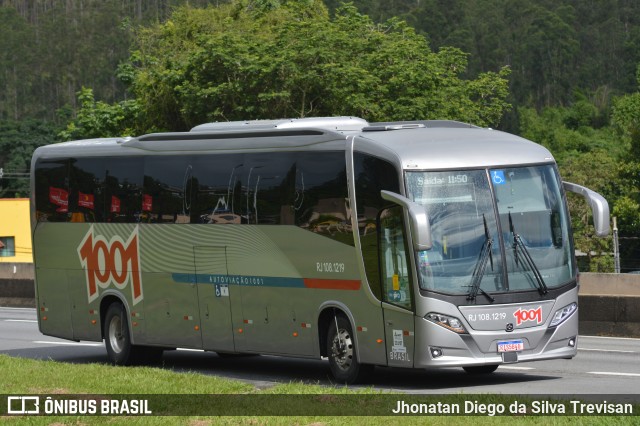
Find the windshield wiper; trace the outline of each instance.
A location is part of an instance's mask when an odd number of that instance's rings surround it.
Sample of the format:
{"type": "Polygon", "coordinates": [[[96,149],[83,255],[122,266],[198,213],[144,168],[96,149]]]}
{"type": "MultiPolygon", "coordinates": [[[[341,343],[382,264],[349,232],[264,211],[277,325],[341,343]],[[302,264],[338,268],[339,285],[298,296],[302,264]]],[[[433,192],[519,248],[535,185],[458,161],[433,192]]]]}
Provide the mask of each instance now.
{"type": "Polygon", "coordinates": [[[491,261],[491,269],[493,272],[493,261],[491,248],[492,248],[493,241],[490,235],[485,217],[483,213],[483,221],[485,233],[485,240],[481,249],[478,260],[473,270],[469,293],[466,300],[474,300],[479,292],[488,298],[492,303],[496,300],[480,287],[483,275],[486,267],[487,261],[491,261]]]}
{"type": "Polygon", "coordinates": [[[538,287],[538,289],[541,295],[547,294],[548,288],[538,268],[532,258],[520,235],[515,232],[511,215],[509,211],[509,221],[510,231],[513,235],[514,240],[513,244],[514,250],[514,257],[516,265],[520,263],[527,266],[535,277],[538,287]],[[519,247],[521,249],[523,261],[519,261],[518,252],[519,247]]]}

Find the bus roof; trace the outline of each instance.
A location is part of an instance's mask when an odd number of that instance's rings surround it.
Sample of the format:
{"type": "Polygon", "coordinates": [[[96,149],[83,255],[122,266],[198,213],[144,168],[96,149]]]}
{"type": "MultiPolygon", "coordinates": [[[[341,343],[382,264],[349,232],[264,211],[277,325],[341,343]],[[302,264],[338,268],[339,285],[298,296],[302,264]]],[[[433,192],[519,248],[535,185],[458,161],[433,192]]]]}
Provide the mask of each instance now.
{"type": "Polygon", "coordinates": [[[467,126],[466,128],[458,127],[411,128],[399,130],[383,131],[364,131],[358,135],[355,144],[356,150],[385,158],[391,158],[404,169],[454,169],[542,163],[552,163],[555,159],[545,147],[520,137],[500,131],[467,126]]]}
{"type": "Polygon", "coordinates": [[[355,150],[388,159],[405,169],[454,169],[554,162],[553,156],[546,148],[520,137],[499,131],[480,128],[461,122],[442,120],[402,122],[368,123],[360,118],[350,117],[330,117],[280,120],[262,120],[220,123],[209,123],[194,127],[190,132],[154,133],[132,138],[105,138],[75,141],[51,145],[37,149],[34,158],[41,157],[140,155],[150,151],[161,154],[216,152],[300,150],[344,150],[347,146],[346,141],[352,135],[355,139],[354,146],[355,150]]]}

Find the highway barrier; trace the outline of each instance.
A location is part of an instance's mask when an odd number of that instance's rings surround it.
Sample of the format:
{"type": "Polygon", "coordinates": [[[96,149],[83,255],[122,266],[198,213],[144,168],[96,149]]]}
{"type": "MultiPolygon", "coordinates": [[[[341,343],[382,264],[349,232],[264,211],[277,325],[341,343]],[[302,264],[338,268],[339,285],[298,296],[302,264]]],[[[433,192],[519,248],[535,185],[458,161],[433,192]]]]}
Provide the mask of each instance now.
{"type": "Polygon", "coordinates": [[[580,334],[585,335],[627,337],[640,338],[640,274],[619,274],[583,273],[580,278],[579,305],[580,322],[579,326],[580,334]]]}

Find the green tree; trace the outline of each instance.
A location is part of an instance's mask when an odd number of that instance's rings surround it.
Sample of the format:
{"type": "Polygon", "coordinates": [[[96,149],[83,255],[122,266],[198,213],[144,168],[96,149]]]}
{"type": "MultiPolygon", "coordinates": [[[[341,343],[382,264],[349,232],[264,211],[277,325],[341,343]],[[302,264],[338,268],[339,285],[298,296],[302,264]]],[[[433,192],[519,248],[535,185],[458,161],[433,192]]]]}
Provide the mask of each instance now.
{"type": "Polygon", "coordinates": [[[0,198],[28,197],[30,192],[29,175],[32,153],[37,147],[56,142],[56,134],[57,130],[52,124],[34,120],[24,120],[19,122],[13,121],[0,121],[0,165],[3,169],[3,176],[0,180],[0,198]]]}
{"type": "MultiPolygon", "coordinates": [[[[598,120],[596,105],[583,98],[571,107],[546,107],[539,114],[535,109],[519,108],[521,131],[521,135],[544,145],[555,155],[563,180],[589,187],[602,195],[608,200],[612,214],[620,214],[622,206],[629,206],[621,200],[625,191],[621,183],[625,181],[621,174],[621,164],[626,164],[629,150],[629,145],[621,141],[620,136],[610,127],[593,128],[589,125],[598,120]]],[[[603,239],[595,238],[589,206],[581,197],[569,193],[568,198],[574,231],[574,239],[577,250],[585,254],[585,262],[581,264],[581,270],[608,272],[613,271],[612,246],[611,238],[603,239]]],[[[621,228],[627,236],[631,229],[624,224],[621,228]]],[[[624,213],[630,212],[630,208],[624,208],[624,213]]]]}
{"type": "MultiPolygon", "coordinates": [[[[457,49],[443,49],[436,53],[432,52],[425,38],[401,21],[393,19],[384,24],[377,24],[350,5],[339,8],[332,19],[320,1],[263,2],[238,1],[217,8],[197,9],[188,7],[177,8],[167,22],[139,30],[135,49],[127,67],[132,82],[130,89],[137,102],[136,130],[143,132],[159,129],[184,130],[202,122],[267,118],[343,115],[356,115],[373,121],[445,118],[462,120],[483,126],[495,126],[508,106],[506,101],[508,69],[480,74],[476,79],[463,79],[467,66],[467,55],[457,49]]],[[[78,129],[87,127],[76,122],[69,125],[78,129]]],[[[86,115],[84,102],[78,117],[86,115]]]]}
{"type": "Polygon", "coordinates": [[[199,7],[227,2],[227,0],[166,0],[158,1],[124,0],[0,0],[0,27],[3,31],[0,40],[0,119],[17,120],[31,118],[57,122],[60,118],[56,113],[58,109],[69,106],[73,113],[77,107],[75,95],[83,86],[92,88],[97,98],[109,102],[114,102],[127,98],[125,88],[113,74],[119,62],[127,60],[133,35],[131,29],[138,25],[165,21],[175,6],[187,3],[199,7]]]}
{"type": "Polygon", "coordinates": [[[139,109],[138,103],[134,100],[130,100],[124,101],[111,105],[101,101],[95,101],[92,89],[83,88],[78,94],[78,97],[81,107],[76,117],[72,122],[68,124],[67,128],[59,133],[59,137],[64,140],[91,138],[97,138],[105,136],[109,136],[132,135],[134,123],[138,115],[139,109]]]}
{"type": "MultiPolygon", "coordinates": [[[[627,156],[620,166],[619,183],[620,196],[613,209],[613,214],[617,216],[620,231],[622,267],[626,269],[640,269],[640,205],[640,93],[636,92],[616,99],[614,101],[611,121],[621,140],[629,146],[627,156]]],[[[637,79],[640,85],[640,72],[637,79]]]]}
{"type": "Polygon", "coordinates": [[[26,21],[12,8],[0,7],[0,23],[4,32],[0,40],[0,120],[19,120],[28,109],[25,100],[28,93],[32,75],[29,71],[28,64],[32,57],[33,52],[24,48],[33,44],[33,34],[26,21]]]}
{"type": "Polygon", "coordinates": [[[640,91],[632,94],[615,99],[612,115],[612,123],[622,139],[630,145],[630,152],[634,161],[640,161],[640,91]]]}
{"type": "MultiPolygon", "coordinates": [[[[606,152],[596,150],[588,153],[576,153],[566,158],[560,168],[563,180],[586,186],[602,195],[611,203],[617,190],[616,186],[618,170],[618,162],[606,152]],[[587,163],[590,167],[584,167],[587,163]]],[[[591,215],[590,208],[583,198],[574,194],[568,194],[568,202],[572,220],[574,241],[577,250],[583,253],[587,259],[587,271],[596,272],[613,272],[613,254],[612,237],[602,238],[595,238],[591,215]]]]}

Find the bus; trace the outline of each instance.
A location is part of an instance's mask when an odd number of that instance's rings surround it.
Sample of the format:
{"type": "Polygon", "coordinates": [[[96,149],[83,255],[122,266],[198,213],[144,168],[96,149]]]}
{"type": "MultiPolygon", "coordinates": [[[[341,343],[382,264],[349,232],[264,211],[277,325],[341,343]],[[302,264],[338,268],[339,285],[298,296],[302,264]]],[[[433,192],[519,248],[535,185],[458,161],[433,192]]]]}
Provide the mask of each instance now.
{"type": "Polygon", "coordinates": [[[193,348],[226,356],[259,354],[324,359],[336,380],[345,384],[365,380],[375,366],[414,368],[463,367],[468,373],[491,373],[500,365],[576,356],[578,341],[578,274],[565,192],[580,193],[591,206],[595,235],[606,236],[610,226],[607,200],[585,187],[561,181],[553,155],[544,147],[511,134],[445,120],[370,123],[356,117],[329,117],[200,124],[189,132],[155,133],[136,137],[81,140],[40,147],[33,154],[31,210],[39,330],[44,334],[74,341],[104,341],[109,360],[119,366],[157,361],[166,349],[193,348]]]}

